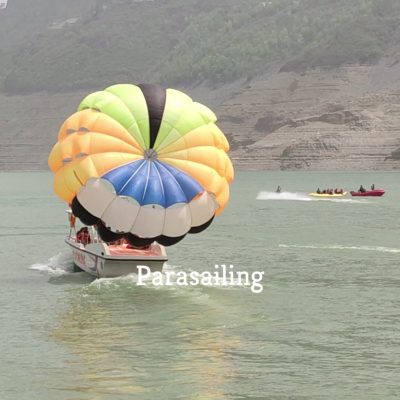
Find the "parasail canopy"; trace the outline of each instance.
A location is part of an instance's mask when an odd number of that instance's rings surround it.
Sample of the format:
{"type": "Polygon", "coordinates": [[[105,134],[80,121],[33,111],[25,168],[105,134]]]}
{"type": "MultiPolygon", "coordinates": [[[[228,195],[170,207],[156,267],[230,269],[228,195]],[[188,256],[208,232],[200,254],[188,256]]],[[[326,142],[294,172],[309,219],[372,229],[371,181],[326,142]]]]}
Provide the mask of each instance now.
{"type": "Polygon", "coordinates": [[[155,241],[166,246],[179,242],[188,233],[198,233],[208,227],[215,216],[221,213],[229,200],[229,184],[233,179],[234,171],[228,155],[229,145],[224,135],[215,123],[217,118],[211,110],[179,91],[150,84],[131,85],[119,84],[89,95],[80,104],[77,112],[68,118],[60,128],[58,139],[49,156],[49,165],[54,174],[54,188],[57,195],[71,205],[73,213],[86,225],[96,225],[103,240],[110,242],[124,237],[134,246],[144,246],[155,241]]]}

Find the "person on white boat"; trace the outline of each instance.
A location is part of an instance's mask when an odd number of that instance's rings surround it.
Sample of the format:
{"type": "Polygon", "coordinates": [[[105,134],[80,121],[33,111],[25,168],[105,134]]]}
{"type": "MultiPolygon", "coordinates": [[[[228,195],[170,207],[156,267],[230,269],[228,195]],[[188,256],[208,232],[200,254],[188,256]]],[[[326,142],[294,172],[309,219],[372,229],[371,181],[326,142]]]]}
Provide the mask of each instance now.
{"type": "Polygon", "coordinates": [[[78,242],[79,242],[85,245],[91,243],[91,240],[89,232],[87,227],[82,227],[77,233],[76,237],[78,242]]]}
{"type": "Polygon", "coordinates": [[[75,215],[71,213],[69,214],[69,218],[70,228],[75,229],[76,219],[75,215]]]}

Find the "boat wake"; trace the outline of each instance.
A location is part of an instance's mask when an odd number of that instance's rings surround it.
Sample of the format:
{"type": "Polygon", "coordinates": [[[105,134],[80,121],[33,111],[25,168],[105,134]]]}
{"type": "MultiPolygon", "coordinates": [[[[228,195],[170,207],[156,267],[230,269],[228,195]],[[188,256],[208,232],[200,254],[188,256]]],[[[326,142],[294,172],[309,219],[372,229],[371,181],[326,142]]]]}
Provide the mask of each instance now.
{"type": "Polygon", "coordinates": [[[36,263],[31,265],[29,269],[35,270],[47,273],[51,275],[58,276],[63,275],[70,274],[74,272],[74,265],[72,255],[69,251],[68,253],[60,253],[52,257],[45,263],[36,263]]]}
{"type": "MultiPolygon", "coordinates": [[[[161,278],[157,276],[156,284],[152,282],[158,273],[151,273],[147,276],[141,278],[144,285],[138,285],[138,275],[134,273],[118,277],[108,278],[94,278],[85,272],[82,271],[76,272],[71,253],[60,253],[50,258],[46,263],[35,263],[28,268],[34,270],[50,275],[52,279],[58,280],[60,279],[84,276],[91,279],[88,288],[105,290],[106,288],[115,289],[121,287],[137,286],[140,288],[160,290],[178,290],[184,288],[185,292],[189,287],[191,292],[195,292],[202,288],[213,288],[227,290],[245,288],[249,289],[249,286],[242,285],[237,278],[232,279],[229,286],[222,286],[222,279],[212,276],[210,284],[201,284],[194,286],[189,284],[186,286],[178,282],[179,278],[178,272],[184,272],[189,275],[192,270],[176,266],[165,264],[163,269],[161,278]],[[160,278],[163,284],[159,285],[160,278]]],[[[84,283],[88,283],[85,279],[84,283]]]]}
{"type": "Polygon", "coordinates": [[[161,279],[164,285],[159,285],[159,272],[151,273],[146,277],[142,277],[142,282],[146,284],[138,286],[138,275],[133,273],[125,276],[110,278],[99,278],[90,283],[91,287],[99,288],[110,287],[112,288],[118,286],[128,286],[132,285],[144,288],[160,290],[174,290],[183,288],[186,292],[189,287],[191,291],[201,288],[211,288],[227,290],[232,289],[248,288],[249,286],[241,285],[238,279],[235,278],[230,281],[230,286],[223,286],[221,277],[212,276],[210,284],[199,284],[195,286],[189,285],[184,285],[178,282],[179,278],[178,272],[184,272],[189,275],[192,272],[196,272],[189,269],[185,269],[181,267],[165,264],[163,270],[161,279]],[[153,281],[157,274],[156,285],[153,281]]]}
{"type": "Polygon", "coordinates": [[[256,200],[280,200],[301,201],[311,201],[315,200],[311,198],[310,197],[303,193],[291,192],[282,192],[280,193],[268,191],[260,191],[257,196],[256,200]]]}
{"type": "Polygon", "coordinates": [[[260,200],[271,200],[302,201],[306,201],[308,202],[313,201],[334,202],[343,203],[362,204],[366,204],[369,202],[366,200],[356,200],[349,198],[323,198],[311,197],[305,193],[293,192],[282,192],[280,193],[268,191],[260,191],[255,199],[260,200]]]}
{"type": "Polygon", "coordinates": [[[394,253],[400,253],[400,249],[383,247],[381,246],[354,246],[332,245],[325,246],[323,245],[295,245],[279,244],[279,247],[284,248],[292,248],[307,249],[330,250],[347,250],[370,251],[375,252],[394,253]]]}

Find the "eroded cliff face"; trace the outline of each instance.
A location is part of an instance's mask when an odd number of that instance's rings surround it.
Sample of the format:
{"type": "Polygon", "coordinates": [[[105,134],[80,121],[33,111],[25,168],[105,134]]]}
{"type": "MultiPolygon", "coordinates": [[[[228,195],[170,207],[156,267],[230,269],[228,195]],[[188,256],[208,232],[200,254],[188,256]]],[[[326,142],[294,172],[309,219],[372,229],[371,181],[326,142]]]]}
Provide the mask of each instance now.
{"type": "Polygon", "coordinates": [[[232,146],[232,156],[236,165],[244,169],[276,169],[345,170],[388,170],[400,168],[400,68],[395,60],[386,59],[376,66],[347,66],[332,70],[317,69],[300,74],[276,72],[270,74],[263,79],[254,80],[245,86],[234,96],[219,107],[220,124],[224,131],[230,134],[232,146]]]}
{"type": "Polygon", "coordinates": [[[84,96],[84,93],[75,92],[70,94],[49,95],[45,93],[20,96],[0,96],[0,171],[27,170],[47,170],[47,159],[52,146],[56,143],[58,130],[65,119],[76,110],[77,106],[84,96]]]}
{"type": "MultiPolygon", "coordinates": [[[[195,99],[209,105],[214,109],[219,118],[219,125],[229,138],[232,150],[231,155],[237,169],[259,169],[362,170],[390,170],[400,168],[400,63],[395,59],[386,59],[376,66],[347,66],[332,70],[312,70],[301,74],[273,71],[251,82],[239,82],[219,88],[209,89],[204,87],[181,88],[195,99]]],[[[0,170],[47,170],[47,156],[56,140],[57,132],[64,119],[74,111],[86,92],[74,92],[66,94],[50,95],[45,93],[22,96],[0,96],[0,170]]]]}

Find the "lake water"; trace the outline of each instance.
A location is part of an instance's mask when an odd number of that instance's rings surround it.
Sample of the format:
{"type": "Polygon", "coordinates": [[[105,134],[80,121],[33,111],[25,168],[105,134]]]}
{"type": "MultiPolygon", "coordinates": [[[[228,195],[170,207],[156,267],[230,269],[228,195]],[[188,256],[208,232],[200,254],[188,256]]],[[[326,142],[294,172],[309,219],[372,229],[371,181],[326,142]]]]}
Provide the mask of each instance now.
{"type": "Polygon", "coordinates": [[[0,338],[0,400],[53,400],[182,399],[398,399],[400,391],[400,219],[400,189],[398,173],[239,173],[233,185],[230,205],[207,231],[184,239],[180,244],[168,249],[169,269],[177,271],[212,271],[215,264],[234,264],[235,270],[264,271],[263,292],[255,295],[248,287],[137,287],[135,277],[95,280],[84,273],[72,273],[71,255],[62,240],[68,231],[64,206],[52,193],[52,176],[46,173],[0,173],[0,338]],[[384,198],[333,200],[311,200],[304,193],[326,186],[356,189],[361,184],[387,188],[384,198]],[[276,197],[272,192],[278,184],[286,193],[276,197]]]}

